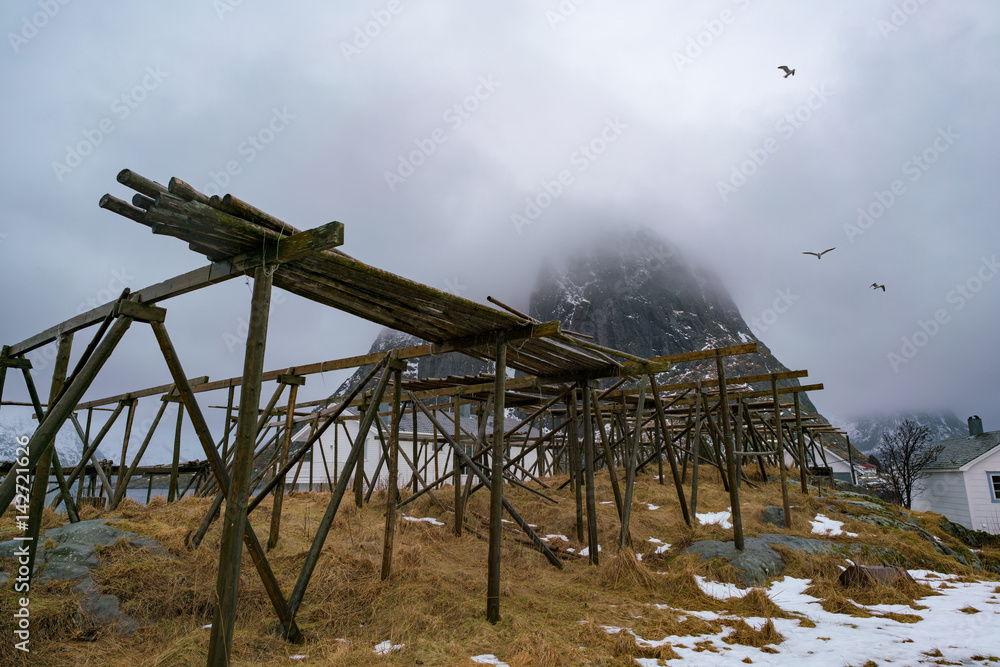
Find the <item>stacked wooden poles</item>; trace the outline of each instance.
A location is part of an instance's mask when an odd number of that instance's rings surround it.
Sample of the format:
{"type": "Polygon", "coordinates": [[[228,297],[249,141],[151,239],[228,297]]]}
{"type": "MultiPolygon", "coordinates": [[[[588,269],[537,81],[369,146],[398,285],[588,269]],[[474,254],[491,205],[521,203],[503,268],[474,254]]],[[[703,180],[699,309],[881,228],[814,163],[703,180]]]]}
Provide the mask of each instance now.
{"type": "MultiPolygon", "coordinates": [[[[289,374],[278,377],[279,383],[290,385],[289,397],[286,409],[285,425],[279,460],[279,465],[282,469],[287,463],[293,429],[294,411],[297,397],[298,387],[305,383],[305,377],[289,374]]],[[[270,531],[267,546],[268,551],[273,549],[279,541],[281,516],[285,486],[285,476],[281,475],[278,483],[274,490],[270,531]]],[[[310,479],[314,473],[314,469],[310,465],[310,479]]]]}
{"type": "Polygon", "coordinates": [[[490,509],[490,521],[486,615],[489,622],[496,625],[500,619],[500,571],[503,503],[503,474],[505,423],[506,359],[507,347],[506,332],[500,330],[496,343],[493,438],[490,509]]]}
{"type": "Polygon", "coordinates": [[[733,438],[730,426],[729,404],[725,373],[723,365],[723,357],[716,350],[716,362],[718,382],[720,393],[720,407],[722,418],[722,426],[728,475],[728,482],[731,504],[731,512],[734,535],[734,546],[741,551],[745,548],[741,514],[741,510],[737,480],[736,458],[734,453],[733,438]]]}
{"type": "Polygon", "coordinates": [[[791,524],[790,503],[788,493],[786,477],[786,469],[783,445],[783,432],[781,420],[781,411],[777,389],[776,377],[773,373],[771,376],[771,388],[773,404],[773,415],[775,432],[777,456],[779,461],[780,481],[782,496],[785,525],[786,528],[791,528],[791,524]]]}
{"type": "Polygon", "coordinates": [[[246,525],[246,513],[261,386],[272,280],[272,272],[261,265],[255,269],[238,420],[234,446],[233,475],[227,495],[217,583],[217,601],[209,644],[208,663],[209,667],[227,667],[230,663],[234,630],[243,538],[246,525]]]}
{"type": "Polygon", "coordinates": [[[402,379],[402,372],[407,366],[406,362],[395,358],[391,358],[389,364],[393,379],[393,390],[392,423],[389,446],[386,518],[384,536],[384,543],[381,573],[381,579],[385,580],[390,576],[391,570],[396,519],[396,509],[398,501],[398,470],[400,422],[402,418],[401,405],[402,379]]]}
{"type": "MultiPolygon", "coordinates": [[[[48,481],[56,432],[52,432],[50,441],[41,443],[43,451],[37,462],[33,484],[31,488],[28,521],[24,536],[28,543],[28,553],[27,572],[30,579],[38,548],[38,539],[48,486],[48,481]]],[[[50,391],[48,405],[52,406],[61,392],[65,383],[72,343],[72,334],[60,336],[50,391]]],[[[12,470],[8,476],[11,480],[16,477],[12,470]]]]}

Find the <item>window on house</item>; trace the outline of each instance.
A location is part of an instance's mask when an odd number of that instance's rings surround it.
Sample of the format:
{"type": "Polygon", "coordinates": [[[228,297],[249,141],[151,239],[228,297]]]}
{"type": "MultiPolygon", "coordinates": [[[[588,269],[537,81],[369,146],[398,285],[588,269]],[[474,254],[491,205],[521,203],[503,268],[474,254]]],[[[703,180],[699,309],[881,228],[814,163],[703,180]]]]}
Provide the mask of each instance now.
{"type": "Polygon", "coordinates": [[[990,483],[991,495],[991,500],[996,503],[1000,503],[1000,472],[989,472],[987,473],[990,483]]]}

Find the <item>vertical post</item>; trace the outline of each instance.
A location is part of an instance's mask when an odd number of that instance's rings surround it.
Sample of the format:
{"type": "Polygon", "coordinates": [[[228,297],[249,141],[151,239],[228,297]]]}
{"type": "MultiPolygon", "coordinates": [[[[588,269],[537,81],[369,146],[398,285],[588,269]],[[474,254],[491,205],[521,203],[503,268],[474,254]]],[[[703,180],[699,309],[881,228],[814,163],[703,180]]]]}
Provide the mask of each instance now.
{"type": "MultiPolygon", "coordinates": [[[[135,413],[137,407],[138,399],[133,399],[129,401],[124,435],[117,479],[116,478],[115,497],[124,492],[123,484],[127,483],[128,475],[127,476],[128,467],[126,464],[126,456],[135,413]]],[[[116,504],[112,501],[112,505],[116,504]]],[[[113,507],[108,508],[113,509],[113,507]]]]}
{"type": "Polygon", "coordinates": [[[493,624],[499,623],[500,617],[500,572],[503,500],[503,471],[505,396],[506,364],[506,331],[500,331],[497,338],[495,372],[493,446],[492,458],[489,547],[488,567],[487,620],[493,624]]]}
{"type": "Polygon", "coordinates": [[[790,506],[786,478],[786,470],[783,446],[783,431],[781,421],[781,412],[775,374],[771,374],[771,386],[773,405],[773,414],[776,439],[776,448],[779,461],[780,481],[782,494],[783,508],[786,528],[791,528],[790,506]]]}
{"type": "Polygon", "coordinates": [[[849,466],[851,475],[851,483],[856,485],[857,484],[853,462],[853,455],[849,437],[849,435],[844,434],[847,444],[849,466]]]}
{"type": "Polygon", "coordinates": [[[415,406],[411,406],[412,412],[412,448],[413,456],[411,460],[413,469],[411,481],[413,494],[418,491],[417,480],[417,469],[419,466],[419,452],[417,435],[418,427],[417,411],[415,406]]]}
{"type": "Polygon", "coordinates": [[[174,446],[173,450],[169,485],[168,492],[168,502],[172,502],[176,499],[178,492],[178,473],[180,452],[181,436],[183,423],[184,407],[182,403],[177,400],[177,405],[178,409],[176,422],[174,446]]]}
{"type": "Polygon", "coordinates": [[[808,495],[806,468],[807,464],[805,450],[804,438],[801,421],[799,392],[793,392],[793,396],[795,416],[795,423],[798,445],[800,469],[800,484],[802,493],[808,495]]]}
{"type": "Polygon", "coordinates": [[[399,439],[400,422],[402,417],[401,408],[402,372],[407,366],[405,361],[394,358],[389,361],[389,367],[393,374],[393,403],[392,426],[389,445],[387,494],[386,517],[381,579],[385,580],[390,576],[391,570],[396,519],[396,508],[398,501],[398,473],[399,439]]]}
{"type": "MultiPolygon", "coordinates": [[[[628,453],[629,459],[627,466],[626,492],[624,500],[619,545],[619,549],[631,545],[631,539],[629,527],[632,501],[633,497],[637,458],[641,440],[646,384],[646,376],[642,375],[640,379],[640,385],[635,419],[634,440],[632,448],[628,453]]],[[[627,431],[623,428],[623,443],[627,442],[627,431]]]]}
{"type": "Polygon", "coordinates": [[[594,432],[592,416],[591,393],[589,383],[585,381],[581,383],[582,393],[584,462],[586,489],[587,520],[588,536],[589,560],[592,565],[599,565],[599,550],[597,534],[595,485],[594,472],[594,432]]]}
{"type": "MultiPolygon", "coordinates": [[[[298,387],[305,383],[305,377],[293,375],[283,375],[278,378],[279,382],[289,384],[290,388],[289,398],[286,407],[286,415],[284,432],[281,444],[279,470],[284,468],[287,463],[293,428],[294,412],[296,402],[298,387]]],[[[270,531],[267,546],[268,551],[272,549],[278,544],[280,532],[280,524],[285,486],[285,476],[283,475],[278,485],[274,488],[270,531]]],[[[310,464],[310,480],[315,472],[310,464]]]]}
{"type": "MultiPolygon", "coordinates": [[[[361,508],[363,504],[364,465],[367,454],[367,449],[366,442],[362,441],[359,445],[355,440],[355,447],[360,447],[360,455],[357,459],[356,463],[353,489],[356,507],[361,508]]],[[[371,398],[367,395],[363,395],[361,409],[359,413],[359,420],[365,420],[368,416],[368,411],[373,410],[377,413],[378,408],[378,404],[372,405],[371,398]]],[[[360,430],[357,437],[361,437],[360,430]]]]}
{"type": "Polygon", "coordinates": [[[260,266],[255,269],[238,420],[234,445],[233,476],[227,495],[217,583],[217,601],[211,633],[207,663],[211,667],[227,667],[230,663],[233,638],[243,539],[246,526],[247,501],[252,470],[253,446],[256,433],[272,280],[272,271],[260,266]]]}
{"type": "Polygon", "coordinates": [[[339,478],[339,474],[338,472],[340,467],[339,460],[339,432],[340,424],[335,422],[334,427],[334,466],[333,483],[336,484],[339,478]]]}
{"type": "Polygon", "coordinates": [[[230,385],[228,392],[228,397],[226,413],[224,435],[221,457],[224,462],[228,459],[230,434],[231,433],[233,404],[234,400],[235,385],[230,385]]]}
{"type": "Polygon", "coordinates": [[[575,387],[570,393],[567,402],[567,416],[569,417],[567,446],[569,452],[570,470],[570,479],[575,493],[576,511],[576,520],[577,540],[581,542],[585,540],[583,513],[583,493],[581,477],[580,446],[579,441],[577,403],[577,391],[575,387]]]}
{"type": "MultiPolygon", "coordinates": [[[[24,536],[28,544],[27,577],[31,578],[38,547],[39,534],[48,486],[49,473],[54,449],[56,433],[52,432],[50,440],[34,444],[44,449],[36,465],[35,474],[30,492],[28,521],[24,536]]],[[[71,333],[59,337],[57,356],[54,367],[48,403],[48,412],[44,421],[52,418],[53,405],[62,392],[66,377],[73,337],[71,333]]],[[[16,477],[13,467],[7,477],[12,479],[16,477]]],[[[39,431],[43,422],[39,421],[39,431]]]]}
{"type": "Polygon", "coordinates": [[[668,427],[665,413],[659,393],[659,389],[656,382],[655,375],[650,374],[650,381],[653,392],[655,406],[661,431],[665,431],[665,447],[673,479],[685,522],[689,527],[693,525],[684,494],[681,479],[677,466],[675,453],[673,447],[672,432],[668,427]]]}
{"type": "MultiPolygon", "coordinates": [[[[464,516],[464,509],[462,500],[461,467],[461,461],[459,453],[456,451],[453,455],[453,470],[455,517],[454,534],[459,537],[462,535],[464,516]]],[[[461,444],[460,435],[460,396],[456,395],[453,400],[454,439],[456,443],[461,444]]],[[[437,454],[435,454],[435,467],[437,467],[437,454]]]]}
{"type": "Polygon", "coordinates": [[[728,394],[722,356],[716,350],[716,361],[718,381],[721,398],[720,404],[723,426],[723,437],[727,462],[732,519],[734,534],[734,546],[740,551],[744,550],[744,540],[738,487],[735,482],[737,474],[732,435],[730,428],[728,394]]]}

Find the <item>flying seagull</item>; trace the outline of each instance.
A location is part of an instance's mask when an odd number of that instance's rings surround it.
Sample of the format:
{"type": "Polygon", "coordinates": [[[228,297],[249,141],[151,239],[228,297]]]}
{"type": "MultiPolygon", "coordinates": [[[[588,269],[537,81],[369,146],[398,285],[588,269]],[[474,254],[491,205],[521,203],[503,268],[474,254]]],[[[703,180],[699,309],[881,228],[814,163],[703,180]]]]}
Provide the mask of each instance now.
{"type": "Polygon", "coordinates": [[[880,285],[876,283],[873,282],[870,288],[874,290],[880,289],[884,292],[885,292],[885,288],[884,284],[880,285]]]}
{"type": "Polygon", "coordinates": [[[783,65],[778,67],[778,69],[783,70],[785,74],[784,78],[788,78],[790,76],[794,75],[796,70],[794,69],[790,69],[787,65],[783,65]]]}
{"type": "Polygon", "coordinates": [[[801,254],[813,255],[817,257],[819,259],[825,254],[835,249],[835,247],[833,247],[818,253],[806,251],[801,254]]]}

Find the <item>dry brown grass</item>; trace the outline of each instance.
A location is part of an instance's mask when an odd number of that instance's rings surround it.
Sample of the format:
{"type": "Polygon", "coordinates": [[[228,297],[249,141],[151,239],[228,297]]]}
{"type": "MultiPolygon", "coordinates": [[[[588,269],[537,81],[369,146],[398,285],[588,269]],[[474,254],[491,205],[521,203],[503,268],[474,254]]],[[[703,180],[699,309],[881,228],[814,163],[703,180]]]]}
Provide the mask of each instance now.
{"type": "MultiPolygon", "coordinates": [[[[631,528],[634,549],[644,555],[641,562],[631,550],[617,551],[618,519],[614,504],[597,505],[601,565],[593,568],[586,559],[566,558],[563,572],[551,567],[510,524],[503,524],[501,622],[494,626],[485,621],[487,543],[476,535],[486,535],[487,495],[481,492],[471,497],[465,537],[452,536],[453,517],[424,497],[405,509],[406,515],[438,518],[445,526],[400,521],[396,535],[392,576],[380,580],[385,493],[375,492],[371,504],[358,509],[348,497],[342,504],[296,619],[307,640],[293,647],[275,634],[275,614],[247,555],[242,561],[233,664],[256,666],[287,665],[291,654],[306,654],[314,665],[467,665],[469,656],[490,652],[515,667],[563,667],[589,661],[595,665],[629,665],[635,656],[674,660],[679,640],[696,651],[728,653],[721,644],[705,638],[731,626],[730,643],[771,649],[782,640],[769,620],[759,631],[742,622],[741,617],[793,618],[761,590],[751,590],[743,597],[721,601],[702,592],[694,575],[733,582],[736,572],[727,564],[677,554],[695,539],[731,539],[731,532],[718,526],[684,526],[673,486],[642,474],[637,481],[631,528]],[[653,640],[671,637],[671,643],[654,649],[638,647],[631,632],[606,633],[600,625],[632,628],[637,635],[653,640]],[[385,639],[406,647],[377,658],[371,649],[385,639]],[[709,622],[678,610],[713,611],[734,617],[709,622]],[[668,553],[656,557],[652,537],[675,545],[668,553]]],[[[83,627],[74,617],[79,601],[67,584],[32,588],[32,665],[84,664],[203,665],[215,597],[220,527],[217,521],[198,550],[189,550],[186,541],[199,524],[211,500],[189,499],[168,505],[158,496],[147,507],[125,500],[114,514],[84,507],[80,518],[117,517],[119,527],[159,540],[175,557],[159,557],[121,544],[100,550],[102,565],[93,576],[107,593],[119,596],[123,611],[146,623],[133,637],[118,637],[83,627]]],[[[309,492],[286,494],[280,540],[267,557],[284,594],[288,597],[330,496],[309,492]]],[[[546,491],[561,500],[557,506],[517,488],[506,491],[511,502],[541,532],[568,535],[570,544],[555,540],[552,546],[582,548],[576,537],[573,495],[568,489],[546,491]]],[[[758,516],[765,505],[780,504],[780,489],[773,484],[741,490],[747,535],[776,531],[812,537],[805,516],[828,511],[831,501],[792,493],[796,519],[792,530],[760,524],[758,516]]],[[[813,579],[817,586],[833,585],[844,561],[840,556],[806,556],[784,550],[789,575],[813,579]]],[[[699,512],[724,510],[730,502],[714,471],[703,468],[699,512]]],[[[826,603],[849,612],[860,609],[844,591],[823,587],[826,603]]],[[[265,502],[250,518],[261,542],[266,542],[271,506],[265,502]]],[[[890,593],[911,602],[931,590],[926,587],[890,593]]],[[[19,664],[8,643],[0,644],[0,664],[19,664]]],[[[0,517],[0,541],[14,528],[12,516],[0,517]]],[[[13,600],[1,594],[0,617],[11,617],[13,600]]],[[[887,545],[903,550],[909,546],[893,533],[887,545]]],[[[607,484],[598,487],[598,501],[613,499],[607,484]]],[[[62,517],[46,513],[46,526],[56,525],[62,517]]],[[[450,488],[436,495],[448,504],[450,488]]],[[[853,599],[868,605],[860,592],[853,599]]]]}

